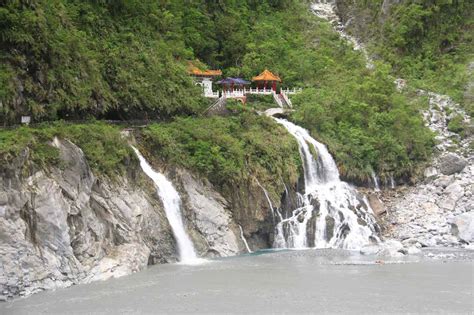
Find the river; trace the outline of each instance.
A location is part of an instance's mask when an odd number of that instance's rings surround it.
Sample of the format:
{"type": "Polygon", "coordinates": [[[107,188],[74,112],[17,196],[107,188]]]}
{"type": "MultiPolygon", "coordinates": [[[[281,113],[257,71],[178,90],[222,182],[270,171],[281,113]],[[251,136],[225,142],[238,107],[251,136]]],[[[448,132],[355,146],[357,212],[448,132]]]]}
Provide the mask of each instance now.
{"type": "Polygon", "coordinates": [[[200,265],[185,265],[179,264],[155,265],[142,272],[116,279],[75,286],[70,288],[40,293],[28,298],[0,304],[0,314],[26,314],[30,313],[65,314],[154,313],[357,313],[473,313],[473,261],[474,251],[436,252],[432,250],[424,250],[424,256],[405,256],[402,261],[387,261],[376,263],[375,257],[362,256],[344,250],[325,250],[275,251],[263,252],[224,259],[212,260],[200,265]]]}

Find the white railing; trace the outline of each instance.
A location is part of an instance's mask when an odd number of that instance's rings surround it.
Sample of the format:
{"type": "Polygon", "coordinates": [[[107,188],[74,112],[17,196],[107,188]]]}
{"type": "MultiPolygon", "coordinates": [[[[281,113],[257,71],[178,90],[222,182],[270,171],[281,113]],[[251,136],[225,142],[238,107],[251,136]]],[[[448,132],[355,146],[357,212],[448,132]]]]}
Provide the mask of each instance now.
{"type": "MultiPolygon", "coordinates": [[[[222,96],[230,98],[236,98],[243,97],[247,94],[260,95],[274,95],[275,91],[271,89],[265,89],[267,88],[262,89],[254,88],[256,89],[250,88],[245,88],[243,89],[236,89],[232,91],[222,91],[222,96]]],[[[303,88],[296,88],[290,89],[281,89],[281,93],[287,103],[291,106],[291,102],[288,97],[288,95],[293,95],[301,92],[303,88]]],[[[212,91],[212,92],[207,91],[203,93],[204,97],[213,98],[219,98],[219,93],[217,90],[216,92],[212,91]]]]}
{"type": "Polygon", "coordinates": [[[233,98],[244,97],[245,95],[245,90],[234,90],[232,91],[224,91],[223,90],[222,95],[228,98],[233,98]]]}
{"type": "Polygon", "coordinates": [[[252,94],[267,95],[271,95],[274,91],[271,89],[265,89],[267,88],[261,89],[256,88],[254,89],[250,88],[248,89],[244,89],[245,93],[248,94],[252,94]]]}
{"type": "Polygon", "coordinates": [[[283,98],[288,106],[288,107],[292,108],[292,103],[287,94],[282,91],[281,90],[281,94],[283,98]]]}
{"type": "Polygon", "coordinates": [[[204,93],[204,97],[211,98],[217,98],[219,97],[219,93],[217,92],[211,91],[213,92],[208,92],[204,93]]]}
{"type": "Polygon", "coordinates": [[[299,89],[295,88],[291,89],[287,88],[288,89],[281,89],[281,93],[284,94],[288,95],[295,94],[302,92],[302,88],[297,88],[299,89]]]}
{"type": "Polygon", "coordinates": [[[274,92],[273,93],[272,92],[273,98],[277,104],[280,108],[283,108],[283,104],[279,96],[279,95],[274,92]]]}

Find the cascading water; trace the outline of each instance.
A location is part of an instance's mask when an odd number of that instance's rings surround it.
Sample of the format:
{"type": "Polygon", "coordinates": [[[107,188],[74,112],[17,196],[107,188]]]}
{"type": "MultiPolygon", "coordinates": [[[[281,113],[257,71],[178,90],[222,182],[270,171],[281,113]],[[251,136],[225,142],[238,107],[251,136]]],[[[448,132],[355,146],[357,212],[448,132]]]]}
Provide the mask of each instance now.
{"type": "Polygon", "coordinates": [[[264,193],[265,196],[268,204],[273,215],[274,215],[274,209],[273,204],[266,189],[262,186],[258,180],[257,178],[256,181],[257,185],[261,188],[264,193]]]}
{"type": "Polygon", "coordinates": [[[178,193],[171,182],[162,174],[155,171],[153,169],[137,149],[132,146],[140,162],[140,166],[148,177],[152,179],[157,189],[158,194],[163,203],[165,212],[178,246],[179,252],[180,262],[185,263],[194,263],[198,261],[198,259],[192,243],[185,230],[181,214],[181,200],[178,193]]]}
{"type": "Polygon", "coordinates": [[[379,182],[378,178],[375,173],[375,171],[374,173],[373,170],[371,174],[374,185],[374,190],[377,192],[381,191],[380,190],[379,182]]]}
{"type": "Polygon", "coordinates": [[[253,252],[250,248],[248,243],[244,235],[244,233],[241,225],[238,225],[240,230],[240,235],[243,242],[245,246],[248,253],[253,253],[253,252]]]}
{"type": "MultiPolygon", "coordinates": [[[[262,190],[263,191],[266,198],[268,204],[272,212],[273,217],[275,220],[275,210],[277,215],[280,222],[283,221],[283,217],[280,211],[280,209],[274,207],[272,202],[266,189],[262,186],[258,180],[257,178],[256,180],[257,184],[262,190]]],[[[284,237],[283,225],[279,224],[276,227],[277,231],[275,235],[275,244],[279,245],[274,247],[286,248],[287,247],[285,238],[284,237]]],[[[285,184],[285,191],[288,196],[288,190],[285,184]]]]}
{"type": "Polygon", "coordinates": [[[274,247],[283,248],[305,248],[309,247],[326,248],[358,249],[367,244],[379,241],[377,234],[378,228],[369,206],[357,193],[352,187],[339,179],[339,173],[335,162],[325,146],[312,138],[306,130],[286,120],[274,118],[277,122],[285,127],[292,136],[297,140],[303,165],[305,188],[304,194],[298,194],[298,208],[289,213],[285,213],[275,228],[275,236],[274,247]],[[317,152],[317,157],[313,156],[310,146],[317,152]]]}

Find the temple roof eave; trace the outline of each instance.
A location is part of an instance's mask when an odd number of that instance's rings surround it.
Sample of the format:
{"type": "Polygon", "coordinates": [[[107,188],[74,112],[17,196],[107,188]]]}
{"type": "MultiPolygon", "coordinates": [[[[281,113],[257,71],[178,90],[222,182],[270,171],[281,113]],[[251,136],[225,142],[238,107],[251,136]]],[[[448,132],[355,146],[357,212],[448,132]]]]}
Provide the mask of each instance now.
{"type": "Polygon", "coordinates": [[[261,74],[252,78],[252,81],[274,81],[281,82],[281,81],[280,77],[276,75],[269,71],[270,70],[265,69],[261,74]]]}

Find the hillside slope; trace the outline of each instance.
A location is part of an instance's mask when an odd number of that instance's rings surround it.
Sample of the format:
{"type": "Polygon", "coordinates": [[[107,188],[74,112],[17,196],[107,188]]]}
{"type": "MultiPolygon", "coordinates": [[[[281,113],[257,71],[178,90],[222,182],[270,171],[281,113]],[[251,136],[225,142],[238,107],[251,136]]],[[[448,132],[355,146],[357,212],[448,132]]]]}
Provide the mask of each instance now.
{"type": "Polygon", "coordinates": [[[336,1],[339,14],[346,25],[346,29],[367,44],[371,54],[374,58],[382,60],[391,65],[395,74],[408,79],[413,86],[430,90],[440,93],[447,94],[466,108],[472,114],[474,110],[472,64],[474,60],[474,2],[462,0],[454,1],[382,0],[372,1],[336,1]]]}
{"type": "Polygon", "coordinates": [[[283,86],[304,87],[304,92],[293,100],[295,111],[292,119],[311,131],[313,135],[325,142],[335,157],[343,176],[353,181],[369,182],[373,171],[383,179],[394,177],[409,180],[430,156],[433,137],[423,124],[419,110],[428,104],[424,100],[396,92],[389,69],[382,64],[374,70],[366,69],[364,55],[354,51],[327,23],[313,16],[306,1],[242,1],[225,3],[168,1],[159,4],[153,1],[76,1],[57,0],[48,2],[34,1],[10,2],[0,9],[1,70],[0,81],[0,120],[4,124],[18,123],[20,115],[31,115],[34,122],[62,119],[71,120],[96,118],[172,120],[176,116],[199,116],[207,104],[185,71],[188,60],[199,59],[210,67],[223,69],[224,76],[251,77],[267,67],[283,78],[283,86]]]}

